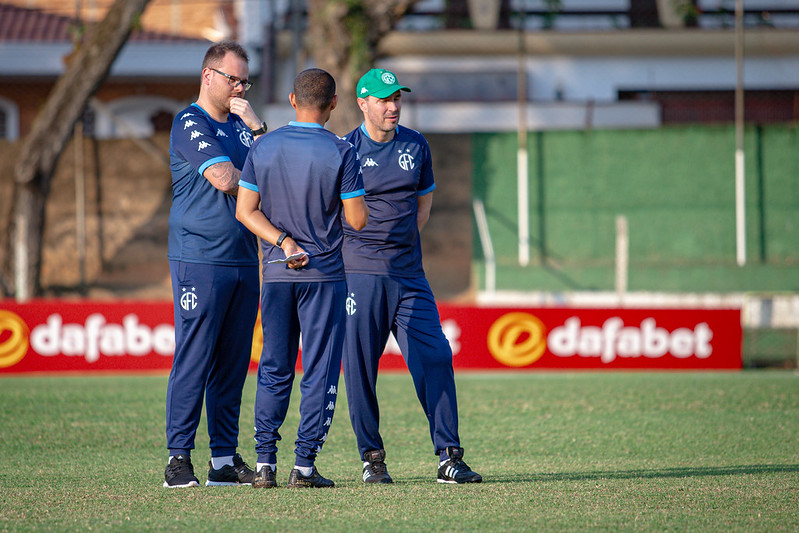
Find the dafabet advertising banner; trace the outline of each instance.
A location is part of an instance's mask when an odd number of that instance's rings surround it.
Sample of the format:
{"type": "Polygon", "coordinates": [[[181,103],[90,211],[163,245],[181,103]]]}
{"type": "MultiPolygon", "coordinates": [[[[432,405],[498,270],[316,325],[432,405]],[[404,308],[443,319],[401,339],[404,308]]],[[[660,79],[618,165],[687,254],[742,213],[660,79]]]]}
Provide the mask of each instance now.
{"type": "MultiPolygon", "coordinates": [[[[697,370],[741,369],[742,365],[740,309],[610,309],[576,308],[508,308],[443,305],[439,306],[443,330],[452,348],[455,369],[490,370],[584,369],[697,370]]],[[[174,326],[172,305],[168,302],[118,302],[42,300],[21,304],[10,301],[0,301],[0,373],[80,371],[169,371],[174,350],[174,326]]],[[[395,339],[390,337],[380,368],[388,370],[406,368],[395,339]]],[[[256,368],[261,346],[261,323],[255,323],[251,369],[256,368]]]]}

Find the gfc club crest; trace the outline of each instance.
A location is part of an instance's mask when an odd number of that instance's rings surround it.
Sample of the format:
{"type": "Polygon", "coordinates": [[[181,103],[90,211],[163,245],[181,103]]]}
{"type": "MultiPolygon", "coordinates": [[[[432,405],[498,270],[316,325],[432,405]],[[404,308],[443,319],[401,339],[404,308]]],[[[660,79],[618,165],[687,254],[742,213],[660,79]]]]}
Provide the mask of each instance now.
{"type": "Polygon", "coordinates": [[[248,131],[241,130],[239,133],[239,139],[241,143],[245,146],[249,148],[252,144],[254,140],[252,134],[248,131]]]}
{"type": "Polygon", "coordinates": [[[398,163],[401,168],[406,171],[409,171],[415,168],[414,157],[409,153],[400,151],[400,154],[398,158],[398,163]]]}
{"type": "Polygon", "coordinates": [[[355,314],[357,305],[354,297],[355,297],[354,293],[350,293],[346,300],[346,313],[351,316],[355,314]]]}
{"type": "Polygon", "coordinates": [[[186,311],[192,310],[196,308],[198,304],[198,299],[197,295],[195,291],[195,287],[191,287],[191,289],[187,289],[186,287],[182,287],[182,293],[180,299],[180,304],[182,309],[186,311]]]}

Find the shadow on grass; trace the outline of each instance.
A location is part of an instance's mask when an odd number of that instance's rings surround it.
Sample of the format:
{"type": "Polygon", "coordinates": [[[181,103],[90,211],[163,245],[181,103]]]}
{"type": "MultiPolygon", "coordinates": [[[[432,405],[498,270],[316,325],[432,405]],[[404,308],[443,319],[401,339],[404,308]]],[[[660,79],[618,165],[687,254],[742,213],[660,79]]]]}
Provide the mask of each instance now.
{"type": "Polygon", "coordinates": [[[787,464],[757,464],[753,465],[747,465],[716,467],[697,467],[604,471],[584,472],[534,473],[498,476],[484,475],[484,482],[493,483],[507,483],[557,481],[573,481],[611,479],[681,478],[709,476],[729,476],[749,474],[762,474],[788,472],[799,472],[799,465],[787,464]]]}

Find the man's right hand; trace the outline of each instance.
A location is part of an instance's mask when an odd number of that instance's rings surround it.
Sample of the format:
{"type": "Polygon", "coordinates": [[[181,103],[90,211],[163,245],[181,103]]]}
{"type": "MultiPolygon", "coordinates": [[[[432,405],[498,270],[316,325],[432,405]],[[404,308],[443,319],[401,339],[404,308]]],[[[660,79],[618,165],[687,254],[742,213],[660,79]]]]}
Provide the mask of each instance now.
{"type": "Polygon", "coordinates": [[[309,257],[306,251],[299,246],[291,237],[286,237],[282,243],[281,248],[284,252],[286,257],[289,257],[295,254],[300,253],[304,254],[300,258],[289,261],[287,264],[291,269],[298,269],[306,266],[309,262],[309,257]]]}

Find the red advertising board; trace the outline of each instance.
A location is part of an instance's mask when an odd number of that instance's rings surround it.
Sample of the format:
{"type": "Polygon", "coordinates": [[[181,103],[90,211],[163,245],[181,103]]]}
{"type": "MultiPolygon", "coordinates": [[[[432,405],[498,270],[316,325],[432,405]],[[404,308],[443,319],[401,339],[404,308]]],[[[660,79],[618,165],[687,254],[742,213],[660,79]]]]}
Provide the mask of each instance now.
{"type": "Polygon", "coordinates": [[[689,309],[501,308],[464,307],[440,305],[442,325],[453,347],[455,368],[498,369],[683,369],[687,370],[714,369],[740,369],[742,365],[742,332],[739,309],[689,309]]]}
{"type": "MultiPolygon", "coordinates": [[[[443,305],[439,306],[443,329],[453,350],[455,369],[486,370],[590,369],[691,370],[741,369],[742,332],[739,309],[604,309],[582,308],[508,308],[443,305]]],[[[170,370],[174,348],[174,329],[172,305],[168,302],[114,302],[42,300],[21,304],[10,301],[0,301],[0,373],[80,371],[119,371],[170,370]]],[[[391,337],[380,366],[386,370],[405,369],[405,364],[395,341],[391,337]]],[[[251,369],[255,369],[261,348],[261,330],[258,322],[254,331],[251,369]]]]}
{"type": "Polygon", "coordinates": [[[174,323],[171,303],[155,302],[114,302],[42,300],[22,304],[6,301],[0,302],[0,372],[47,372],[113,370],[121,371],[170,369],[174,350],[174,323]]]}

